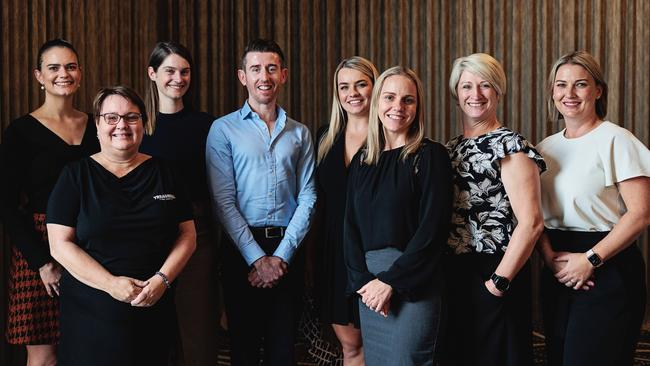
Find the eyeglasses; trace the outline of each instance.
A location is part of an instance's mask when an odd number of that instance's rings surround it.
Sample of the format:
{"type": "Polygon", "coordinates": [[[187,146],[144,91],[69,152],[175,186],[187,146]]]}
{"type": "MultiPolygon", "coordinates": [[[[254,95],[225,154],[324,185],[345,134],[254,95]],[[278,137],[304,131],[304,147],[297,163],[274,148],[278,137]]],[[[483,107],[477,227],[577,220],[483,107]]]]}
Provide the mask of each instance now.
{"type": "Polygon", "coordinates": [[[142,115],[138,113],[128,113],[124,115],[120,115],[116,113],[105,113],[99,115],[104,118],[105,122],[110,125],[115,125],[119,123],[120,119],[122,119],[128,124],[133,125],[139,123],[140,119],[141,119],[142,115]]]}

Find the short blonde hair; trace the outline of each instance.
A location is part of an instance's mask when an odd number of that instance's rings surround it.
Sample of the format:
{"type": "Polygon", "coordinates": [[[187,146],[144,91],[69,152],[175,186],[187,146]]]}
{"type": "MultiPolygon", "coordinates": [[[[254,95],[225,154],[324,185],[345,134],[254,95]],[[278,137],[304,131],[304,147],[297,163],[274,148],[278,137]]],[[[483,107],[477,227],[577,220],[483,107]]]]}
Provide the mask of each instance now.
{"type": "Polygon", "coordinates": [[[454,61],[449,81],[449,85],[450,91],[455,100],[458,100],[457,88],[461,75],[464,71],[468,71],[481,77],[488,81],[496,91],[499,97],[505,95],[507,86],[507,80],[502,65],[494,58],[490,55],[483,53],[475,53],[467,56],[458,58],[454,61]]]}
{"type": "Polygon", "coordinates": [[[317,160],[319,163],[327,155],[334,143],[340,131],[344,130],[347,123],[347,114],[341,104],[338,94],[338,75],[341,69],[346,68],[356,70],[362,73],[369,78],[373,86],[378,76],[378,72],[375,66],[371,61],[359,56],[352,56],[352,57],[342,60],[337,67],[334,73],[333,82],[333,97],[328,131],[322,136],[318,146],[317,160]]]}
{"type": "Polygon", "coordinates": [[[418,150],[424,138],[424,94],[422,84],[419,78],[411,69],[401,66],[394,66],[381,74],[374,85],[370,109],[367,142],[367,148],[364,163],[372,165],[377,163],[386,143],[384,129],[379,117],[378,109],[380,96],[385,80],[392,76],[403,76],[409,79],[415,84],[417,92],[417,104],[416,113],[413,121],[407,133],[407,139],[406,144],[400,155],[403,160],[418,150]]]}
{"type": "Polygon", "coordinates": [[[547,103],[548,117],[551,122],[556,122],[564,118],[556,108],[553,98],[553,89],[557,72],[562,65],[569,64],[582,66],[592,77],[597,85],[601,88],[601,95],[595,102],[596,113],[599,118],[604,119],[607,113],[608,84],[605,80],[599,64],[591,54],[585,51],[581,50],[565,54],[558,59],[553,65],[549,74],[547,82],[547,103]]]}

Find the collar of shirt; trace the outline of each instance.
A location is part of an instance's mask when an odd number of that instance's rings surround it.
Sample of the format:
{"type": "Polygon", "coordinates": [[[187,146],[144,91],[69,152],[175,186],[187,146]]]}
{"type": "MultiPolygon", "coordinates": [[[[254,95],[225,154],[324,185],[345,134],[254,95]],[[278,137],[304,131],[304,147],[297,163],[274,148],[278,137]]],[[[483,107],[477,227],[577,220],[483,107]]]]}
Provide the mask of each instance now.
{"type": "MultiPolygon", "coordinates": [[[[252,109],[249,104],[247,99],[240,111],[240,116],[241,120],[250,120],[257,127],[260,132],[264,135],[265,139],[269,139],[268,127],[265,121],[260,118],[259,114],[252,109]]],[[[284,128],[286,123],[287,117],[286,113],[280,106],[276,105],[276,118],[274,128],[270,135],[270,142],[273,142],[282,131],[284,128]]]]}

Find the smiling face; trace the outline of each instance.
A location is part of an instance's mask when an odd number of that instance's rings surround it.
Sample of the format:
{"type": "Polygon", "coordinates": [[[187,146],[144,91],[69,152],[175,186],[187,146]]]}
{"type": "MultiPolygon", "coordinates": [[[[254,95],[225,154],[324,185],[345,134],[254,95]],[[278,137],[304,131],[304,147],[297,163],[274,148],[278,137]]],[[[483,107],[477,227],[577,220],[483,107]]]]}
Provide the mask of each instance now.
{"type": "Polygon", "coordinates": [[[281,87],[286,81],[288,70],[281,67],[281,60],[278,54],[271,52],[248,52],[245,57],[245,70],[238,70],[238,77],[241,83],[247,88],[249,96],[249,103],[254,110],[260,105],[266,105],[275,103],[281,87]]]}
{"type": "Polygon", "coordinates": [[[191,71],[189,62],[184,58],[177,54],[169,54],[155,71],[153,67],[148,67],[148,74],[151,80],[155,82],[157,87],[159,98],[168,98],[172,100],[177,100],[182,98],[188,90],[191,79],[191,71]]]}
{"type": "Polygon", "coordinates": [[[35,70],[34,74],[39,83],[43,85],[47,94],[55,96],[71,96],[77,91],[82,77],[80,68],[77,57],[73,51],[65,47],[52,47],[43,53],[40,68],[35,70]]]}
{"type": "MultiPolygon", "coordinates": [[[[143,137],[144,127],[141,118],[137,123],[131,124],[127,123],[124,118],[120,118],[117,124],[113,125],[109,124],[104,117],[99,117],[96,123],[97,127],[98,137],[102,151],[110,154],[129,155],[136,155],[143,137]]],[[[104,101],[102,105],[100,114],[113,113],[123,116],[132,113],[140,114],[143,113],[136,105],[124,97],[117,95],[109,95],[104,101]]]]}
{"type": "Polygon", "coordinates": [[[339,70],[337,77],[337,91],[340,104],[343,109],[349,116],[368,117],[373,84],[370,78],[362,72],[351,68],[343,68],[339,70]]]}
{"type": "Polygon", "coordinates": [[[601,95],[602,89],[598,86],[593,78],[585,68],[579,65],[571,64],[565,64],[558,69],[553,86],[553,99],[556,109],[563,115],[565,120],[593,120],[597,118],[596,107],[596,101],[601,95]]]}
{"type": "Polygon", "coordinates": [[[408,131],[416,116],[418,107],[417,102],[417,88],[414,82],[406,76],[400,75],[394,75],[385,79],[379,95],[378,105],[377,109],[379,118],[383,126],[384,131],[387,135],[391,135],[405,139],[408,135],[408,131]]]}
{"type": "Polygon", "coordinates": [[[496,119],[496,113],[499,97],[495,88],[486,80],[478,75],[466,70],[460,76],[457,88],[458,101],[460,109],[463,113],[463,119],[475,122],[480,122],[493,119],[496,119]]]}

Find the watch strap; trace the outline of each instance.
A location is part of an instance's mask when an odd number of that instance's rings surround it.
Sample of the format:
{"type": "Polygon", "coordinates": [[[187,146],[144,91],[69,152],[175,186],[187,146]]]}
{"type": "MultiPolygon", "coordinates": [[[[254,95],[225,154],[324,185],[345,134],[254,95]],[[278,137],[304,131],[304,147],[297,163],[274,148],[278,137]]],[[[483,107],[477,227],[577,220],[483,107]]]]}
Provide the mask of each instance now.
{"type": "Polygon", "coordinates": [[[505,277],[497,275],[496,273],[493,273],[490,278],[493,283],[498,290],[503,293],[507,291],[510,287],[510,280],[505,277]]]}
{"type": "Polygon", "coordinates": [[[595,267],[599,267],[603,265],[603,263],[602,259],[597,253],[592,250],[594,249],[590,249],[585,253],[589,262],[595,267]]]}

